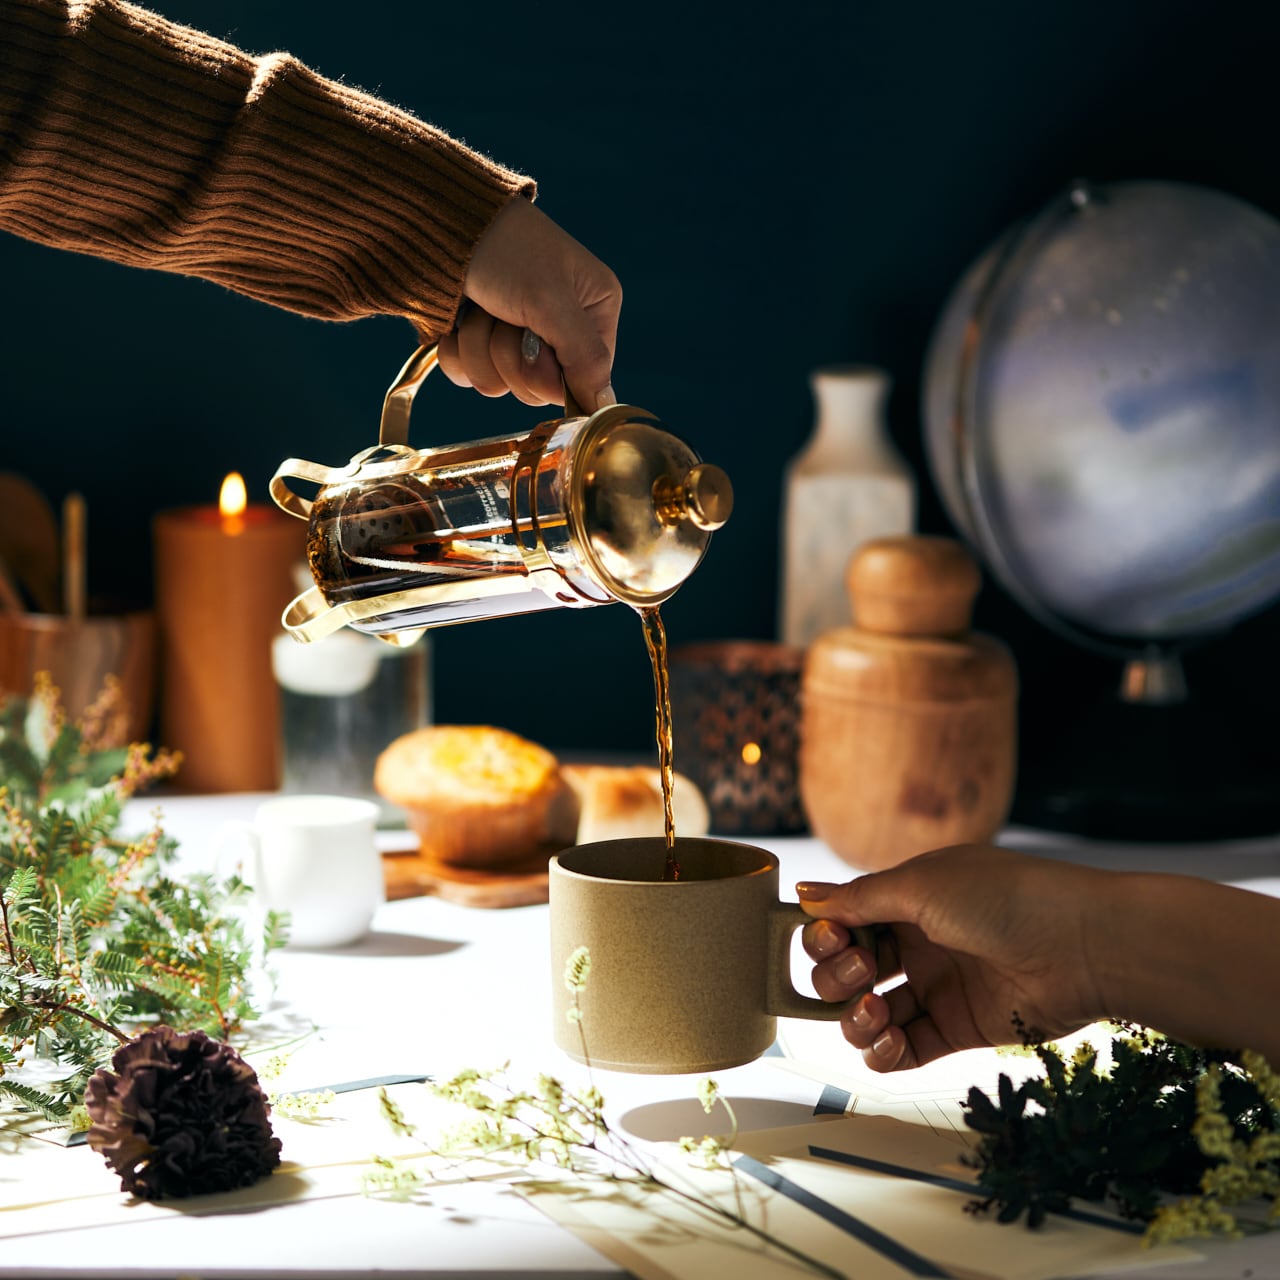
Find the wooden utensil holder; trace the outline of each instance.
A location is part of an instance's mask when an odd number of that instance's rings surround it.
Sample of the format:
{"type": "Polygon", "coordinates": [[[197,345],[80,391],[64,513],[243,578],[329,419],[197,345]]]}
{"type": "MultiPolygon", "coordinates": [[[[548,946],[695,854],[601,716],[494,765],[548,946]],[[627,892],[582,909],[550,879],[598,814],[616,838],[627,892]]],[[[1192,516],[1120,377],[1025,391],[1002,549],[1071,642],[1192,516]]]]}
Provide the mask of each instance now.
{"type": "Polygon", "coordinates": [[[156,621],[150,610],[124,613],[86,616],[82,620],[54,614],[0,614],[0,690],[21,697],[30,697],[37,673],[46,672],[60,692],[62,706],[71,719],[78,719],[101,691],[108,676],[117,677],[128,710],[127,733],[132,741],[145,741],[151,736],[157,665],[156,621]]]}

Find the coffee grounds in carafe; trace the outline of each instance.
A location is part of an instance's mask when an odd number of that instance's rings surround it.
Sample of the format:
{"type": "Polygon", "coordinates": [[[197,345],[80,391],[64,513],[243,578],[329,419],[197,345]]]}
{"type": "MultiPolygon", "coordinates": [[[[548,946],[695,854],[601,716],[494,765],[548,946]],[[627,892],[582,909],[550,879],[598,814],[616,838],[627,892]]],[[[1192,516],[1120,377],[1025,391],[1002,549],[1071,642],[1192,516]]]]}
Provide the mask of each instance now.
{"type": "Polygon", "coordinates": [[[327,599],[334,603],[386,593],[402,588],[410,559],[420,556],[420,548],[428,550],[434,527],[413,489],[405,483],[384,482],[356,487],[342,487],[319,498],[312,509],[307,547],[309,567],[315,582],[327,599]]]}
{"type": "Polygon", "coordinates": [[[462,485],[448,477],[434,476],[433,482],[381,480],[335,490],[318,499],[313,509],[308,544],[309,568],[325,599],[333,604],[452,581],[465,576],[525,572],[523,560],[512,534],[505,483],[462,485]]]}

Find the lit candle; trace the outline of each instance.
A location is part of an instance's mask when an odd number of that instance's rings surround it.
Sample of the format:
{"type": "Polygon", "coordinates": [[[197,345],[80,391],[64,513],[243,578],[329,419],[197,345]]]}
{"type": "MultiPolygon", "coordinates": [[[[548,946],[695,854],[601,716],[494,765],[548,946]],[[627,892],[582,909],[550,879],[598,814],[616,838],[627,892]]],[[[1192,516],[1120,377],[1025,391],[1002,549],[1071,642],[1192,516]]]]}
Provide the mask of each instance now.
{"type": "Polygon", "coordinates": [[[202,792],[275,790],[279,783],[279,697],[271,666],[271,641],[280,631],[280,615],[295,592],[294,565],[304,557],[305,527],[266,504],[248,504],[243,479],[234,472],[224,480],[219,505],[189,507],[158,513],[154,522],[156,608],[161,646],[159,744],[183,752],[184,762],[175,783],[183,789],[202,792]]]}
{"type": "Polygon", "coordinates": [[[219,501],[219,513],[224,531],[231,536],[237,536],[244,531],[244,514],[248,505],[246,485],[240,473],[232,471],[225,477],[220,488],[219,501]]]}

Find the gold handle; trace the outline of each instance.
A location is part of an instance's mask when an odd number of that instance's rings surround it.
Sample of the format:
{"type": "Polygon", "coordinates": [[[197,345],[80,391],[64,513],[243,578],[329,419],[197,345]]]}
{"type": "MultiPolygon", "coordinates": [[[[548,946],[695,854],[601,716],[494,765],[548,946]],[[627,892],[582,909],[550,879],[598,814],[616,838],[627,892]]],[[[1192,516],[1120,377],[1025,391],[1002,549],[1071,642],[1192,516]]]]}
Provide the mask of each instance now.
{"type": "MultiPolygon", "coordinates": [[[[386,394],[381,417],[379,440],[381,445],[407,445],[411,408],[418,390],[425,378],[438,365],[438,348],[425,346],[419,348],[404,365],[386,394]]],[[[589,416],[570,391],[562,373],[561,378],[566,418],[589,416]]]]}
{"type": "MultiPolygon", "coordinates": [[[[312,500],[295,493],[287,482],[291,479],[300,479],[322,486],[352,476],[369,457],[385,449],[412,455],[408,440],[411,411],[415,396],[426,377],[438,365],[438,347],[420,346],[406,362],[386,393],[380,421],[379,445],[363,452],[344,468],[331,468],[292,457],[281,464],[271,482],[271,494],[277,505],[288,513],[305,520],[310,518],[312,500]]],[[[562,374],[566,417],[588,417],[569,391],[562,374]]],[[[396,471],[403,467],[403,461],[398,459],[392,464],[396,471]]]]}
{"type": "Polygon", "coordinates": [[[288,483],[289,479],[299,479],[323,486],[331,481],[334,469],[300,459],[290,458],[281,463],[270,483],[270,494],[278,506],[287,513],[303,520],[309,520],[314,501],[294,492],[288,483]]]}
{"type": "Polygon", "coordinates": [[[562,369],[561,374],[561,381],[563,396],[563,402],[566,418],[587,417],[591,415],[579,404],[571,391],[565,378],[562,369]]]}
{"type": "Polygon", "coordinates": [[[381,416],[379,440],[381,445],[407,445],[411,407],[415,396],[422,382],[438,363],[437,346],[419,348],[407,361],[386,394],[381,416]]]}
{"type": "Polygon", "coordinates": [[[562,384],[564,400],[565,418],[588,417],[588,412],[579,405],[569,388],[562,374],[562,384]]]}

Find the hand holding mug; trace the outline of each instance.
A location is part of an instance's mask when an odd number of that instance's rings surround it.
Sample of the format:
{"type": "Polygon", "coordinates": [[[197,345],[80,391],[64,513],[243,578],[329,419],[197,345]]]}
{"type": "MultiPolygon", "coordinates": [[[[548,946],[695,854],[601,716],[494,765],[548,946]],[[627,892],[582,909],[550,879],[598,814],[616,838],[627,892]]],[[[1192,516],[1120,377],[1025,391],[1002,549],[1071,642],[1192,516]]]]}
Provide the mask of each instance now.
{"type": "Polygon", "coordinates": [[[573,1058],[611,1070],[671,1074],[721,1070],[755,1060],[775,1041],[777,1016],[838,1020],[844,1007],[797,993],[790,977],[791,936],[809,919],[798,904],[779,901],[779,865],[774,854],[744,844],[705,838],[677,840],[678,880],[663,879],[667,852],[664,838],[618,839],[579,846],[555,856],[550,863],[551,952],[555,1043],[573,1058]],[[581,991],[570,991],[565,982],[566,964],[581,946],[590,951],[590,971],[581,991]]]}

